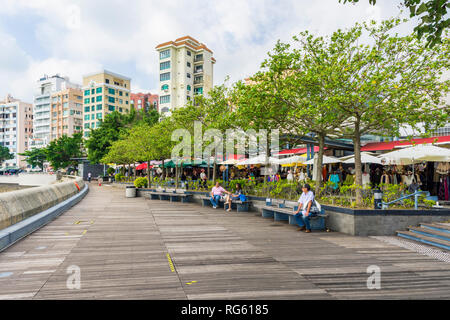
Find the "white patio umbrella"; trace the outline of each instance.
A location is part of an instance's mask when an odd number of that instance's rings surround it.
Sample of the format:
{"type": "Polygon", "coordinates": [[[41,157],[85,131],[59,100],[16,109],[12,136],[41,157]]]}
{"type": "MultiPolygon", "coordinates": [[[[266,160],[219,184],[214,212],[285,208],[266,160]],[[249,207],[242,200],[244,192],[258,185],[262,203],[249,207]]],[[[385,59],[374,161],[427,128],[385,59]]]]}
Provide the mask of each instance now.
{"type": "Polygon", "coordinates": [[[428,144],[422,144],[411,147],[405,148],[384,154],[379,157],[386,164],[392,164],[407,165],[423,161],[450,162],[450,149],[438,147],[428,144]]]}
{"type": "MultiPolygon", "coordinates": [[[[341,162],[341,160],[335,157],[327,156],[324,155],[322,164],[328,164],[337,163],[341,162]]],[[[315,154],[314,158],[309,160],[305,162],[305,164],[314,165],[314,163],[315,159],[319,156],[316,154],[315,154]]]]}
{"type": "MultiPolygon", "coordinates": [[[[438,147],[434,146],[430,144],[422,144],[411,147],[402,149],[384,154],[380,157],[383,164],[389,164],[408,165],[423,161],[450,162],[450,149],[438,147]]],[[[414,164],[413,166],[413,176],[414,174],[414,164]]]]}
{"type": "MultiPolygon", "coordinates": [[[[361,163],[375,163],[380,164],[382,163],[380,158],[378,157],[373,156],[369,154],[363,153],[361,153],[361,163]]],[[[351,164],[355,163],[355,156],[353,155],[352,157],[342,161],[342,163],[351,164]]]]}
{"type": "Polygon", "coordinates": [[[299,163],[303,163],[306,161],[306,157],[298,156],[292,156],[290,157],[285,158],[281,159],[278,159],[274,160],[274,163],[277,164],[284,164],[299,163]]]}
{"type": "Polygon", "coordinates": [[[267,160],[265,155],[260,155],[255,157],[243,160],[237,163],[236,165],[248,165],[263,164],[261,165],[267,164],[271,164],[276,163],[277,159],[273,157],[268,157],[267,160]],[[266,160],[268,161],[266,164],[266,160]]]}
{"type": "Polygon", "coordinates": [[[218,163],[221,165],[234,165],[240,162],[242,160],[233,159],[229,159],[225,161],[218,163]]]}

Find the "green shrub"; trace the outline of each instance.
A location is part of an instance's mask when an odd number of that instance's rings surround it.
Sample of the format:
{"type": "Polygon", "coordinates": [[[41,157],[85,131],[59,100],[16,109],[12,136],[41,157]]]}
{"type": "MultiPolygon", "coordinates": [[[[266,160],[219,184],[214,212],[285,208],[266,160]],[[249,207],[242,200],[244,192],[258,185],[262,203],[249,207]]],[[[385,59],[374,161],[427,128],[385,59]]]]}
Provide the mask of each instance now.
{"type": "Polygon", "coordinates": [[[107,170],[107,174],[109,175],[113,175],[115,171],[115,169],[111,167],[110,166],[107,170]]]}
{"type": "Polygon", "coordinates": [[[146,177],[138,177],[140,178],[136,178],[136,180],[134,182],[135,187],[138,188],[147,188],[148,186],[148,181],[146,177]]]}
{"type": "Polygon", "coordinates": [[[120,182],[124,179],[124,175],[120,173],[119,173],[115,175],[115,180],[118,182],[120,182]]]}

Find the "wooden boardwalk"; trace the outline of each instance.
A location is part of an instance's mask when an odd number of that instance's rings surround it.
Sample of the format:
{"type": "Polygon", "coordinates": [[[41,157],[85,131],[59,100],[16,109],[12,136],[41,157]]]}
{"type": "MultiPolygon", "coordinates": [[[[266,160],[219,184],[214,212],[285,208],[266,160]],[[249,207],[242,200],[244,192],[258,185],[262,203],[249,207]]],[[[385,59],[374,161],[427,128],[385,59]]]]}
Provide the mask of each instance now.
{"type": "Polygon", "coordinates": [[[91,185],[91,190],[85,199],[51,223],[0,253],[0,299],[412,299],[450,299],[450,264],[369,237],[353,237],[338,233],[315,232],[308,234],[296,231],[296,227],[260,217],[254,213],[227,213],[220,209],[204,208],[196,204],[186,204],[140,198],[125,198],[125,190],[91,185]],[[381,268],[381,290],[367,289],[367,268],[371,264],[381,268]],[[81,289],[68,289],[67,282],[71,265],[79,267],[81,279],[81,289]]]}

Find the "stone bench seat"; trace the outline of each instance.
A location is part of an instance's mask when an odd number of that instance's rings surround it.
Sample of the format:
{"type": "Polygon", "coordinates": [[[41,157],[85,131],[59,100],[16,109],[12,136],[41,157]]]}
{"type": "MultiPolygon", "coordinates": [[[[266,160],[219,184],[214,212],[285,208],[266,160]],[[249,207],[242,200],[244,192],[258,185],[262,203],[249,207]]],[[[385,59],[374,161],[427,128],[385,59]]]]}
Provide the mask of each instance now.
{"type": "Polygon", "coordinates": [[[168,192],[150,192],[150,199],[153,200],[170,200],[170,202],[180,202],[180,201],[184,203],[190,202],[193,197],[193,195],[192,194],[168,192]]]}
{"type": "MultiPolygon", "coordinates": [[[[235,204],[236,210],[238,212],[248,212],[249,210],[249,206],[251,203],[251,201],[232,200],[232,210],[235,204]]],[[[203,207],[211,205],[210,198],[212,197],[208,196],[209,197],[204,196],[206,197],[201,197],[203,207]]],[[[225,200],[222,197],[221,199],[220,197],[219,204],[222,208],[222,205],[225,211],[227,207],[225,200]]]]}
{"type": "MultiPolygon", "coordinates": [[[[272,218],[276,221],[289,221],[289,224],[298,225],[295,217],[295,212],[297,209],[297,207],[292,208],[288,207],[284,207],[270,206],[266,205],[262,207],[262,217],[267,218],[272,218]]],[[[311,230],[326,230],[325,223],[325,219],[329,216],[324,212],[323,208],[320,213],[310,218],[311,230]]]]}

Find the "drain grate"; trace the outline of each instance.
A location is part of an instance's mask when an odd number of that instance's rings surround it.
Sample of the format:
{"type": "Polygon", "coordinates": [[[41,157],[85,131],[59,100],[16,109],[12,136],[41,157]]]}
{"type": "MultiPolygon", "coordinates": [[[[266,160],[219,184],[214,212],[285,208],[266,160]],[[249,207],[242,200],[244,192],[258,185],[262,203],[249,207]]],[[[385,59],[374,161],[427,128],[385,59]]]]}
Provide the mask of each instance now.
{"type": "Polygon", "coordinates": [[[370,237],[390,244],[391,244],[407,249],[411,250],[424,255],[437,259],[444,262],[450,263],[450,253],[449,253],[423,245],[419,244],[406,240],[400,239],[396,237],[382,236],[372,236],[370,237]]]}

